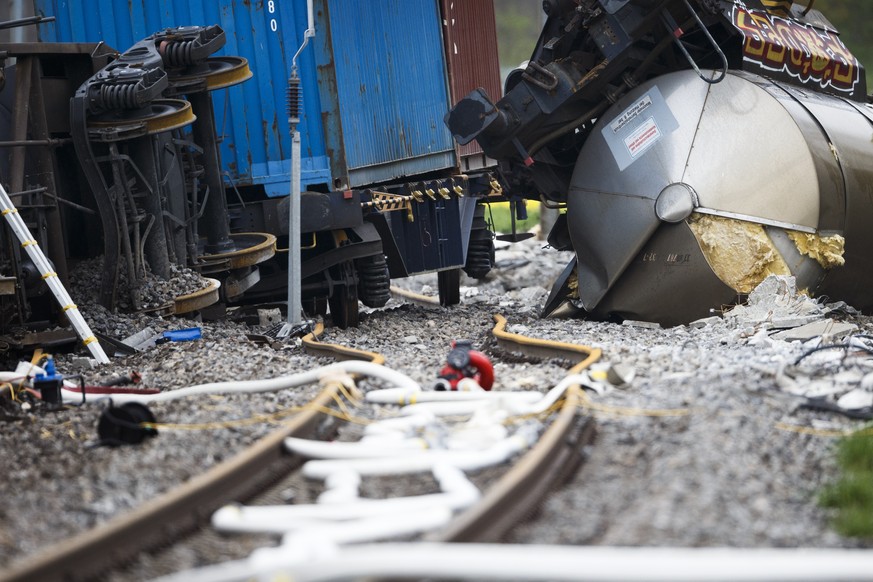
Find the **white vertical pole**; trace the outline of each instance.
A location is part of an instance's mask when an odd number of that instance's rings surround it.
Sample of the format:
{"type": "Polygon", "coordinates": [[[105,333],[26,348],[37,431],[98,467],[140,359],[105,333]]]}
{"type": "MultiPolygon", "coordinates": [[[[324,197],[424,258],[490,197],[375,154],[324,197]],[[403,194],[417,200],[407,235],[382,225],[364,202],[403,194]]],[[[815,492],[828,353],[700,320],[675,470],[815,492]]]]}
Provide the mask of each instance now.
{"type": "Polygon", "coordinates": [[[301,141],[300,134],[295,127],[292,131],[291,187],[289,206],[289,255],[288,259],[289,269],[288,294],[288,323],[292,326],[300,325],[302,318],[300,244],[301,229],[300,222],[300,169],[301,141]]]}
{"type": "MultiPolygon", "coordinates": [[[[301,140],[297,125],[299,121],[299,101],[290,104],[290,99],[299,99],[299,82],[295,88],[289,88],[289,120],[292,142],[290,177],[289,221],[288,230],[289,235],[287,323],[279,333],[280,337],[287,336],[294,327],[302,323],[302,292],[300,256],[300,244],[301,228],[300,224],[301,170],[301,140]]],[[[293,57],[291,65],[292,81],[297,81],[297,58],[308,43],[308,39],[315,36],[314,13],[312,0],[307,1],[307,28],[303,35],[303,42],[293,57]]]]}

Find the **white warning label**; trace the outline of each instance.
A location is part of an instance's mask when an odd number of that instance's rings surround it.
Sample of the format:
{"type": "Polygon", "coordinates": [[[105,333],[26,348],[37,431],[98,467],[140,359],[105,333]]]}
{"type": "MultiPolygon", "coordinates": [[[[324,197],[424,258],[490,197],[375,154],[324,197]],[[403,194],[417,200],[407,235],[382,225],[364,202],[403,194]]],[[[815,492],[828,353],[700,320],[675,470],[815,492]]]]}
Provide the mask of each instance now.
{"type": "Polygon", "coordinates": [[[653,105],[653,102],[651,96],[647,94],[640,99],[627,109],[617,118],[610,124],[613,133],[617,133],[628,124],[641,115],[653,105]]]}
{"type": "Polygon", "coordinates": [[[635,158],[660,139],[661,133],[653,117],[650,117],[638,127],[623,140],[632,158],[635,158]]]}
{"type": "Polygon", "coordinates": [[[641,95],[634,98],[627,107],[623,107],[620,114],[609,119],[600,130],[601,135],[609,149],[620,171],[624,171],[639,159],[645,157],[645,153],[662,140],[666,140],[680,126],[657,86],[653,86],[641,95]]]}

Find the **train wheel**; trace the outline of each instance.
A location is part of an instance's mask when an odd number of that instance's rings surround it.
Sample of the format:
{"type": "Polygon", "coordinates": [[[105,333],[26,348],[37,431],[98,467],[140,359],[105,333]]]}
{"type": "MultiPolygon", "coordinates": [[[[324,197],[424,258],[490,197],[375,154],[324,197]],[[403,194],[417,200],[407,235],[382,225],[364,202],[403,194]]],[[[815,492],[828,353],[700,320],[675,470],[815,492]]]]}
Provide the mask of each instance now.
{"type": "Polygon", "coordinates": [[[305,300],[303,303],[303,307],[306,314],[311,317],[320,316],[325,316],[328,311],[328,298],[325,296],[319,296],[314,298],[305,300]]]}
{"type": "Polygon", "coordinates": [[[455,268],[438,272],[438,284],[440,304],[446,306],[456,305],[460,303],[460,269],[455,268]]]}
{"type": "Polygon", "coordinates": [[[344,329],[350,327],[356,327],[359,322],[359,315],[357,286],[354,275],[354,268],[352,262],[346,262],[339,266],[335,275],[337,282],[328,300],[331,315],[334,325],[344,329]]]}

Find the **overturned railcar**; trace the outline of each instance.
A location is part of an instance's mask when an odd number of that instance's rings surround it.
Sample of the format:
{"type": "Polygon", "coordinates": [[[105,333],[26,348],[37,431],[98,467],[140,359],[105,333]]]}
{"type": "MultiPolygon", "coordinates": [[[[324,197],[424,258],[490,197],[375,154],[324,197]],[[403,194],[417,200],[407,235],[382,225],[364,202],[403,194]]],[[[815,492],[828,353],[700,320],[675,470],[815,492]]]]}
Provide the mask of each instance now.
{"type": "MultiPolygon", "coordinates": [[[[492,266],[493,247],[480,201],[500,188],[480,147],[457,147],[441,120],[453,102],[482,82],[499,93],[493,3],[385,0],[374,4],[339,0],[314,0],[315,35],[291,67],[308,25],[307,0],[269,1],[135,2],[34,0],[35,42],[3,43],[5,76],[0,132],[5,151],[0,170],[11,194],[62,278],[81,259],[104,257],[99,299],[108,308],[142,309],[141,293],[152,275],[172,279],[175,267],[187,267],[221,283],[214,294],[220,304],[283,300],[288,279],[288,199],[291,169],[291,135],[287,105],[291,73],[299,77],[302,106],[296,128],[302,140],[301,257],[303,307],[311,316],[329,313],[340,326],[357,324],[359,302],[376,307],[387,302],[390,278],[438,271],[442,303],[458,303],[460,271],[483,277],[492,266]]],[[[62,315],[43,290],[39,275],[11,242],[5,239],[0,251],[0,337],[12,328],[49,326],[62,315]]]]}
{"type": "Polygon", "coordinates": [[[575,256],[554,286],[545,314],[573,311],[598,319],[639,319],[671,324],[686,323],[739,300],[769,274],[792,274],[810,294],[844,300],[861,309],[873,310],[873,116],[863,68],[821,12],[788,1],[664,0],[546,0],[548,18],[530,62],[509,77],[504,97],[494,103],[482,89],[471,93],[449,113],[445,121],[461,144],[476,139],[487,154],[499,160],[501,174],[514,190],[567,208],[549,237],[555,247],[575,250],[575,256]]]}

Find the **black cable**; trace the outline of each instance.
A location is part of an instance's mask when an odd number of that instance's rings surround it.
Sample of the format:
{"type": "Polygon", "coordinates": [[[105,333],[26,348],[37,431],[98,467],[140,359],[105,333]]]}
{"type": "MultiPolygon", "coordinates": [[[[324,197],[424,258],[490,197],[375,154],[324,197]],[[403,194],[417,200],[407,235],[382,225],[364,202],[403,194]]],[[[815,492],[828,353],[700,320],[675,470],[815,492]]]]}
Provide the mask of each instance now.
{"type": "Polygon", "coordinates": [[[836,404],[821,398],[809,398],[798,407],[814,410],[819,410],[840,413],[852,419],[865,420],[873,420],[873,407],[868,406],[856,409],[846,409],[841,407],[836,404]]]}
{"type": "Polygon", "coordinates": [[[851,349],[862,351],[873,357],[873,349],[861,346],[849,344],[832,344],[825,346],[819,346],[809,350],[797,358],[794,363],[795,366],[799,364],[802,360],[815,353],[827,350],[836,349],[842,349],[846,351],[848,356],[848,351],[851,349]]]}

